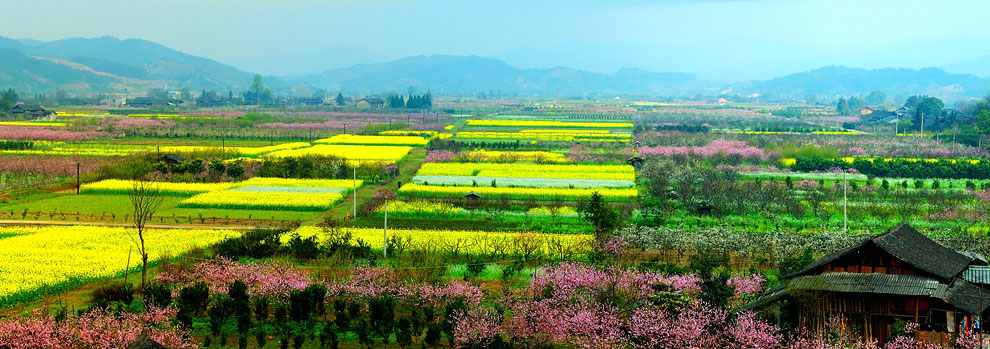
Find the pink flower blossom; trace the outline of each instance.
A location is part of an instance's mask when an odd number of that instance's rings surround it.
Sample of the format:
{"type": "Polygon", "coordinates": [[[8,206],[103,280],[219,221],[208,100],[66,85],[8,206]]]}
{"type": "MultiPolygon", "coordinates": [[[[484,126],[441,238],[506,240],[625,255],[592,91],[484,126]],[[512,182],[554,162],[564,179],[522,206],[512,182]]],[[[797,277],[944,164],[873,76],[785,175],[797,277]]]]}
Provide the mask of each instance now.
{"type": "Polygon", "coordinates": [[[151,339],[169,348],[195,348],[188,340],[186,331],[170,326],[170,319],[176,315],[177,310],[173,308],[158,309],[152,308],[140,313],[115,313],[97,308],[79,316],[72,316],[60,322],[36,312],[28,317],[11,319],[0,321],[0,347],[8,348],[72,348],[83,347],[106,348],[124,348],[138,338],[143,332],[147,332],[151,339]]]}
{"type": "Polygon", "coordinates": [[[90,131],[82,131],[54,130],[46,128],[34,127],[10,126],[0,126],[0,139],[11,140],[36,140],[59,141],[76,141],[108,137],[113,136],[109,133],[90,131]]]}
{"type": "Polygon", "coordinates": [[[690,157],[709,158],[719,156],[737,157],[743,159],[761,160],[767,157],[761,148],[749,146],[746,142],[717,139],[707,145],[698,147],[678,146],[668,146],[640,147],[636,149],[641,157],[690,157]]]}
{"type": "MultiPolygon", "coordinates": [[[[184,285],[194,284],[199,281],[206,281],[209,285],[211,293],[224,293],[234,281],[239,280],[247,284],[249,294],[253,295],[260,294],[281,298],[285,298],[291,290],[304,288],[312,283],[307,274],[298,269],[291,267],[271,262],[249,263],[241,264],[219,256],[215,259],[199,263],[195,267],[193,271],[189,272],[165,270],[156,276],[156,280],[184,285]]],[[[178,292],[178,287],[173,291],[178,292]]]]}

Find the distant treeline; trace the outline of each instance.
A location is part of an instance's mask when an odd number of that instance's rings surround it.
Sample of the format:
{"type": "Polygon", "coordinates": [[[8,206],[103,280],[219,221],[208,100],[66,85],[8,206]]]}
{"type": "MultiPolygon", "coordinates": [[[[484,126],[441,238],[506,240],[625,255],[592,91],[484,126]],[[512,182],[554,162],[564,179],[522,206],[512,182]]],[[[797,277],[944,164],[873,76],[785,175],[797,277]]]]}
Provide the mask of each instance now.
{"type": "Polygon", "coordinates": [[[838,159],[833,159],[816,156],[802,156],[796,158],[793,169],[800,172],[825,171],[835,168],[852,168],[860,173],[874,177],[930,178],[969,179],[990,179],[990,161],[982,160],[974,164],[968,160],[941,159],[931,162],[920,159],[916,161],[904,159],[894,159],[887,161],[878,158],[873,161],[863,158],[857,158],[851,163],[838,159]]]}
{"type": "Polygon", "coordinates": [[[0,150],[28,150],[32,149],[34,145],[33,141],[4,140],[3,140],[0,140],[0,150]]]}

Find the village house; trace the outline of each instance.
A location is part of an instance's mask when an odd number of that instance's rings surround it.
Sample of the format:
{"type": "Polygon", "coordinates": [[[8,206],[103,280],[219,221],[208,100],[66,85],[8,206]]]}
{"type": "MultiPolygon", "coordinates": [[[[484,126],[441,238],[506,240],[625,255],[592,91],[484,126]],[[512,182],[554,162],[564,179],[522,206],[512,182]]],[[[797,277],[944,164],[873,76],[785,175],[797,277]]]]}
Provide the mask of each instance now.
{"type": "Polygon", "coordinates": [[[368,97],[357,101],[356,103],[357,107],[362,108],[369,108],[373,109],[384,108],[385,104],[385,100],[379,97],[368,97]]]}
{"type": "Polygon", "coordinates": [[[889,111],[881,107],[865,107],[860,110],[860,117],[867,122],[872,123],[882,123],[886,124],[898,122],[900,120],[910,118],[909,110],[904,107],[899,108],[893,111],[889,111]]]}
{"type": "Polygon", "coordinates": [[[54,120],[56,116],[56,112],[45,108],[39,104],[19,104],[11,108],[9,112],[13,115],[18,116],[26,116],[30,119],[41,120],[54,120]]]}
{"type": "Polygon", "coordinates": [[[295,98],[295,102],[298,104],[303,105],[309,105],[313,106],[322,105],[324,104],[324,99],[321,97],[314,96],[310,97],[301,97],[295,98]]]}
{"type": "Polygon", "coordinates": [[[985,258],[975,253],[959,253],[937,243],[903,222],[893,229],[855,245],[825,256],[799,271],[783,278],[782,284],[767,291],[747,307],[781,323],[785,322],[820,334],[830,331],[846,331],[865,340],[877,340],[882,344],[895,330],[895,323],[915,323],[919,325],[918,337],[928,342],[949,344],[957,333],[973,333],[987,324],[990,304],[990,269],[985,258]]]}

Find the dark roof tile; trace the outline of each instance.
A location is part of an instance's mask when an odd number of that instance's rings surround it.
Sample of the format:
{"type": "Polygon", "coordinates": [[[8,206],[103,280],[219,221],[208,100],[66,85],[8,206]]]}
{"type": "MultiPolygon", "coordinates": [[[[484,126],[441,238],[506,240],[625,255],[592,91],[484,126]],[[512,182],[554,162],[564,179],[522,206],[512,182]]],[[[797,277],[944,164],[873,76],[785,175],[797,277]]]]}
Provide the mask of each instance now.
{"type": "Polygon", "coordinates": [[[890,230],[856,245],[851,246],[820,258],[804,269],[800,271],[784,277],[788,278],[807,274],[871,243],[910,265],[947,280],[958,275],[971,263],[971,258],[943,246],[925,236],[907,224],[901,223],[890,230]]]}

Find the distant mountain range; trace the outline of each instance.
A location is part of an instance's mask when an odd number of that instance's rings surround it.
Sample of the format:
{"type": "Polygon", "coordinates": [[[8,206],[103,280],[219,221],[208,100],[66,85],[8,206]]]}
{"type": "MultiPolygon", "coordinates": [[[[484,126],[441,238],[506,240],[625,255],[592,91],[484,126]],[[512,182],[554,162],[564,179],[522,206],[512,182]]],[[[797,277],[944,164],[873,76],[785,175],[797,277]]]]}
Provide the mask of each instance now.
{"type": "Polygon", "coordinates": [[[628,68],[611,75],[595,73],[562,67],[547,69],[518,69],[496,59],[468,56],[435,55],[409,57],[386,63],[357,65],[346,68],[333,70],[303,78],[308,83],[333,89],[384,90],[405,91],[410,85],[420,90],[428,89],[441,94],[457,94],[492,91],[498,91],[504,94],[535,95],[548,95],[555,96],[558,92],[566,96],[585,95],[611,96],[621,94],[656,95],[681,95],[705,87],[693,74],[679,73],[654,73],[628,68]]]}
{"type": "MultiPolygon", "coordinates": [[[[784,98],[800,99],[813,93],[826,98],[838,96],[864,95],[874,90],[882,90],[893,96],[927,94],[945,98],[980,97],[990,93],[990,79],[967,74],[953,74],[938,68],[912,69],[863,69],[831,66],[763,81],[745,81],[728,85],[700,80],[692,74],[650,72],[633,68],[624,68],[611,75],[563,67],[544,69],[519,69],[497,59],[474,56],[433,55],[409,57],[385,63],[361,64],[304,76],[265,77],[266,84],[278,93],[289,93],[294,86],[306,85],[308,90],[323,88],[362,94],[372,94],[390,91],[405,92],[411,87],[447,95],[464,95],[493,91],[506,95],[533,96],[575,96],[602,97],[715,95],[721,91],[741,95],[766,95],[784,98]]],[[[14,88],[25,94],[50,93],[60,89],[75,93],[120,92],[126,89],[137,95],[154,88],[228,91],[241,92],[250,84],[252,74],[210,59],[189,55],[149,41],[136,39],[121,40],[112,37],[76,38],[47,42],[25,39],[16,40],[0,37],[0,88],[14,88]]],[[[959,63],[957,69],[968,71],[986,59],[959,63]]]]}
{"type": "Polygon", "coordinates": [[[757,94],[783,96],[799,98],[812,94],[824,97],[863,95],[875,90],[881,90],[892,96],[905,96],[917,94],[923,94],[940,97],[949,101],[959,98],[972,97],[981,97],[990,94],[990,79],[977,77],[969,74],[951,74],[939,68],[926,68],[918,70],[901,68],[865,69],[836,66],[830,66],[763,81],[753,81],[741,82],[730,85],[731,91],[738,94],[757,94]]]}
{"type": "Polygon", "coordinates": [[[990,77],[990,55],[964,60],[944,66],[945,71],[957,73],[968,73],[983,77],[990,77]]]}
{"type": "Polygon", "coordinates": [[[0,37],[0,85],[28,92],[50,92],[61,89],[73,92],[85,92],[122,91],[124,87],[141,91],[153,88],[164,88],[179,89],[185,87],[192,89],[238,90],[250,82],[252,75],[215,61],[186,54],[149,41],[136,39],[121,40],[111,37],[105,37],[88,39],[76,38],[47,42],[31,40],[16,40],[0,37]]]}

